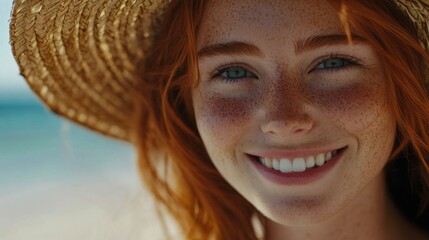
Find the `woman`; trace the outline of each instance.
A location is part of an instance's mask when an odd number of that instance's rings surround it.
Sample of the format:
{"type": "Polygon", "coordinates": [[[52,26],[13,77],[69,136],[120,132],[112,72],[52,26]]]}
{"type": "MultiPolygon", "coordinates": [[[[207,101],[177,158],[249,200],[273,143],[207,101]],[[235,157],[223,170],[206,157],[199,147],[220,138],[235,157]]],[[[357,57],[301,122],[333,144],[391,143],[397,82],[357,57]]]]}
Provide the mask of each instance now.
{"type": "Polygon", "coordinates": [[[426,73],[428,39],[427,24],[428,5],[423,1],[365,0],[241,1],[210,1],[134,2],[124,1],[87,2],[83,1],[45,2],[15,2],[11,27],[11,42],[22,73],[34,90],[53,111],[106,135],[127,140],[135,144],[142,178],[157,200],[176,220],[185,239],[428,239],[427,208],[429,177],[428,169],[429,137],[428,79],[426,73]]]}

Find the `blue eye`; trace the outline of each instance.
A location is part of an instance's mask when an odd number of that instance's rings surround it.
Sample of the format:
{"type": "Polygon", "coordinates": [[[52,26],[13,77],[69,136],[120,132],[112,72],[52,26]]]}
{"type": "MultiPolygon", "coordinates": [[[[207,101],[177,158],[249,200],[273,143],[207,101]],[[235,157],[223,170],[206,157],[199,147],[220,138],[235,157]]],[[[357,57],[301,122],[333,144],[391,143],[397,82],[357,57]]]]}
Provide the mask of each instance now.
{"type": "Polygon", "coordinates": [[[348,64],[344,59],[336,58],[332,59],[329,59],[322,63],[318,65],[318,68],[337,68],[342,67],[348,64]]]}
{"type": "Polygon", "coordinates": [[[239,67],[232,67],[225,70],[224,71],[221,75],[222,76],[226,78],[235,79],[239,78],[243,78],[247,76],[248,76],[248,74],[247,70],[244,69],[239,67]]]}
{"type": "Polygon", "coordinates": [[[228,66],[216,71],[216,72],[212,78],[214,79],[216,78],[220,78],[228,82],[232,82],[243,79],[248,78],[256,78],[256,76],[245,68],[238,66],[228,66]]]}
{"type": "Polygon", "coordinates": [[[334,70],[340,70],[349,67],[353,65],[358,65],[357,61],[353,59],[351,59],[344,57],[338,57],[332,56],[328,58],[321,61],[313,70],[329,70],[333,71],[334,70]]]}

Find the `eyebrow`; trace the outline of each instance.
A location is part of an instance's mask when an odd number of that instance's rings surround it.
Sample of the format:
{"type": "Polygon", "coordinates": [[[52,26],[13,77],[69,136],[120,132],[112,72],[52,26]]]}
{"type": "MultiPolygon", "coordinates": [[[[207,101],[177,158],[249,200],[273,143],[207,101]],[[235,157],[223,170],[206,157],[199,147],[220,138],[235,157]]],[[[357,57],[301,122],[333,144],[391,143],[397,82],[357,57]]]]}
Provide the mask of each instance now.
{"type": "Polygon", "coordinates": [[[249,43],[242,42],[236,41],[231,41],[233,42],[219,43],[208,45],[199,50],[197,54],[199,58],[209,57],[219,55],[248,55],[261,57],[263,55],[259,48],[249,43]]]}
{"type": "Polygon", "coordinates": [[[364,38],[357,35],[352,35],[350,38],[346,35],[336,34],[332,34],[334,35],[321,35],[310,37],[304,40],[299,40],[294,44],[295,50],[295,54],[298,55],[306,51],[312,50],[318,48],[327,46],[340,45],[353,45],[356,43],[365,43],[367,42],[364,38]]]}
{"type": "MultiPolygon", "coordinates": [[[[247,55],[261,57],[264,55],[259,48],[252,44],[244,42],[236,41],[230,41],[232,42],[219,43],[211,44],[204,47],[199,50],[197,54],[199,58],[211,57],[221,55],[247,55]]],[[[295,53],[297,55],[301,54],[306,51],[326,46],[341,45],[348,45],[346,44],[352,45],[356,43],[364,43],[367,41],[365,39],[357,35],[352,35],[350,40],[347,35],[335,34],[331,35],[319,35],[307,38],[303,40],[299,40],[294,43],[295,53]]]]}

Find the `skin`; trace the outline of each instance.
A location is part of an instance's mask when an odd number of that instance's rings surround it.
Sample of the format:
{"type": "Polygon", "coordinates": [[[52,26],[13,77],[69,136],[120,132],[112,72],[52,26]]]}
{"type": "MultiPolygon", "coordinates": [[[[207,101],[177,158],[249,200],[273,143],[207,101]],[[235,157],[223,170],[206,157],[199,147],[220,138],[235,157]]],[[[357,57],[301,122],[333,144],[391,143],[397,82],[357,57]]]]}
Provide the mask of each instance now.
{"type": "Polygon", "coordinates": [[[402,239],[416,232],[399,214],[388,198],[382,171],[392,150],[396,124],[387,107],[386,84],[378,58],[370,46],[363,42],[353,44],[337,43],[296,52],[297,41],[315,36],[335,34],[345,35],[337,13],[327,2],[311,0],[295,1],[261,1],[251,0],[235,1],[217,0],[208,2],[205,15],[198,36],[197,47],[199,51],[208,45],[233,41],[250,43],[259,49],[261,56],[250,55],[246,53],[222,54],[199,57],[200,82],[193,91],[192,96],[197,126],[209,156],[220,173],[237,191],[268,219],[267,233],[268,239],[378,239],[402,239]],[[296,149],[310,147],[330,147],[334,149],[347,146],[342,159],[323,178],[309,184],[285,186],[270,182],[259,173],[246,155],[256,150],[275,149],[296,149]],[[238,65],[249,69],[247,77],[231,83],[214,76],[222,65],[238,65]],[[332,71],[323,65],[333,53],[353,59],[358,62],[332,71]]]}

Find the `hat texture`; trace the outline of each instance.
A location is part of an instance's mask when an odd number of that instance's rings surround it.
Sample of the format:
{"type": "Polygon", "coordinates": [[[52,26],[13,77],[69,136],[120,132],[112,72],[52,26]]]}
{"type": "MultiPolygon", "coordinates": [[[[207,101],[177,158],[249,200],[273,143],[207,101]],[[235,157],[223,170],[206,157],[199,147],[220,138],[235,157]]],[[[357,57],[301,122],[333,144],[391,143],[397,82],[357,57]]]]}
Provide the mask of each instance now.
{"type": "Polygon", "coordinates": [[[167,1],[135,0],[18,0],[13,3],[12,18],[10,24],[10,39],[13,53],[19,65],[21,73],[31,88],[41,99],[50,110],[71,120],[96,131],[112,137],[130,141],[130,125],[129,118],[133,108],[133,100],[130,93],[135,86],[135,77],[136,65],[143,60],[155,37],[155,31],[167,1]]]}
{"type": "MultiPolygon", "coordinates": [[[[132,91],[136,85],[136,66],[141,63],[156,40],[156,30],[161,20],[163,12],[168,4],[169,0],[15,0],[13,6],[10,27],[10,39],[13,53],[19,65],[21,73],[31,88],[50,110],[86,127],[111,137],[131,141],[131,127],[129,119],[133,111],[132,91]]],[[[411,18],[419,30],[420,43],[429,50],[429,0],[392,0],[411,18]]]]}

